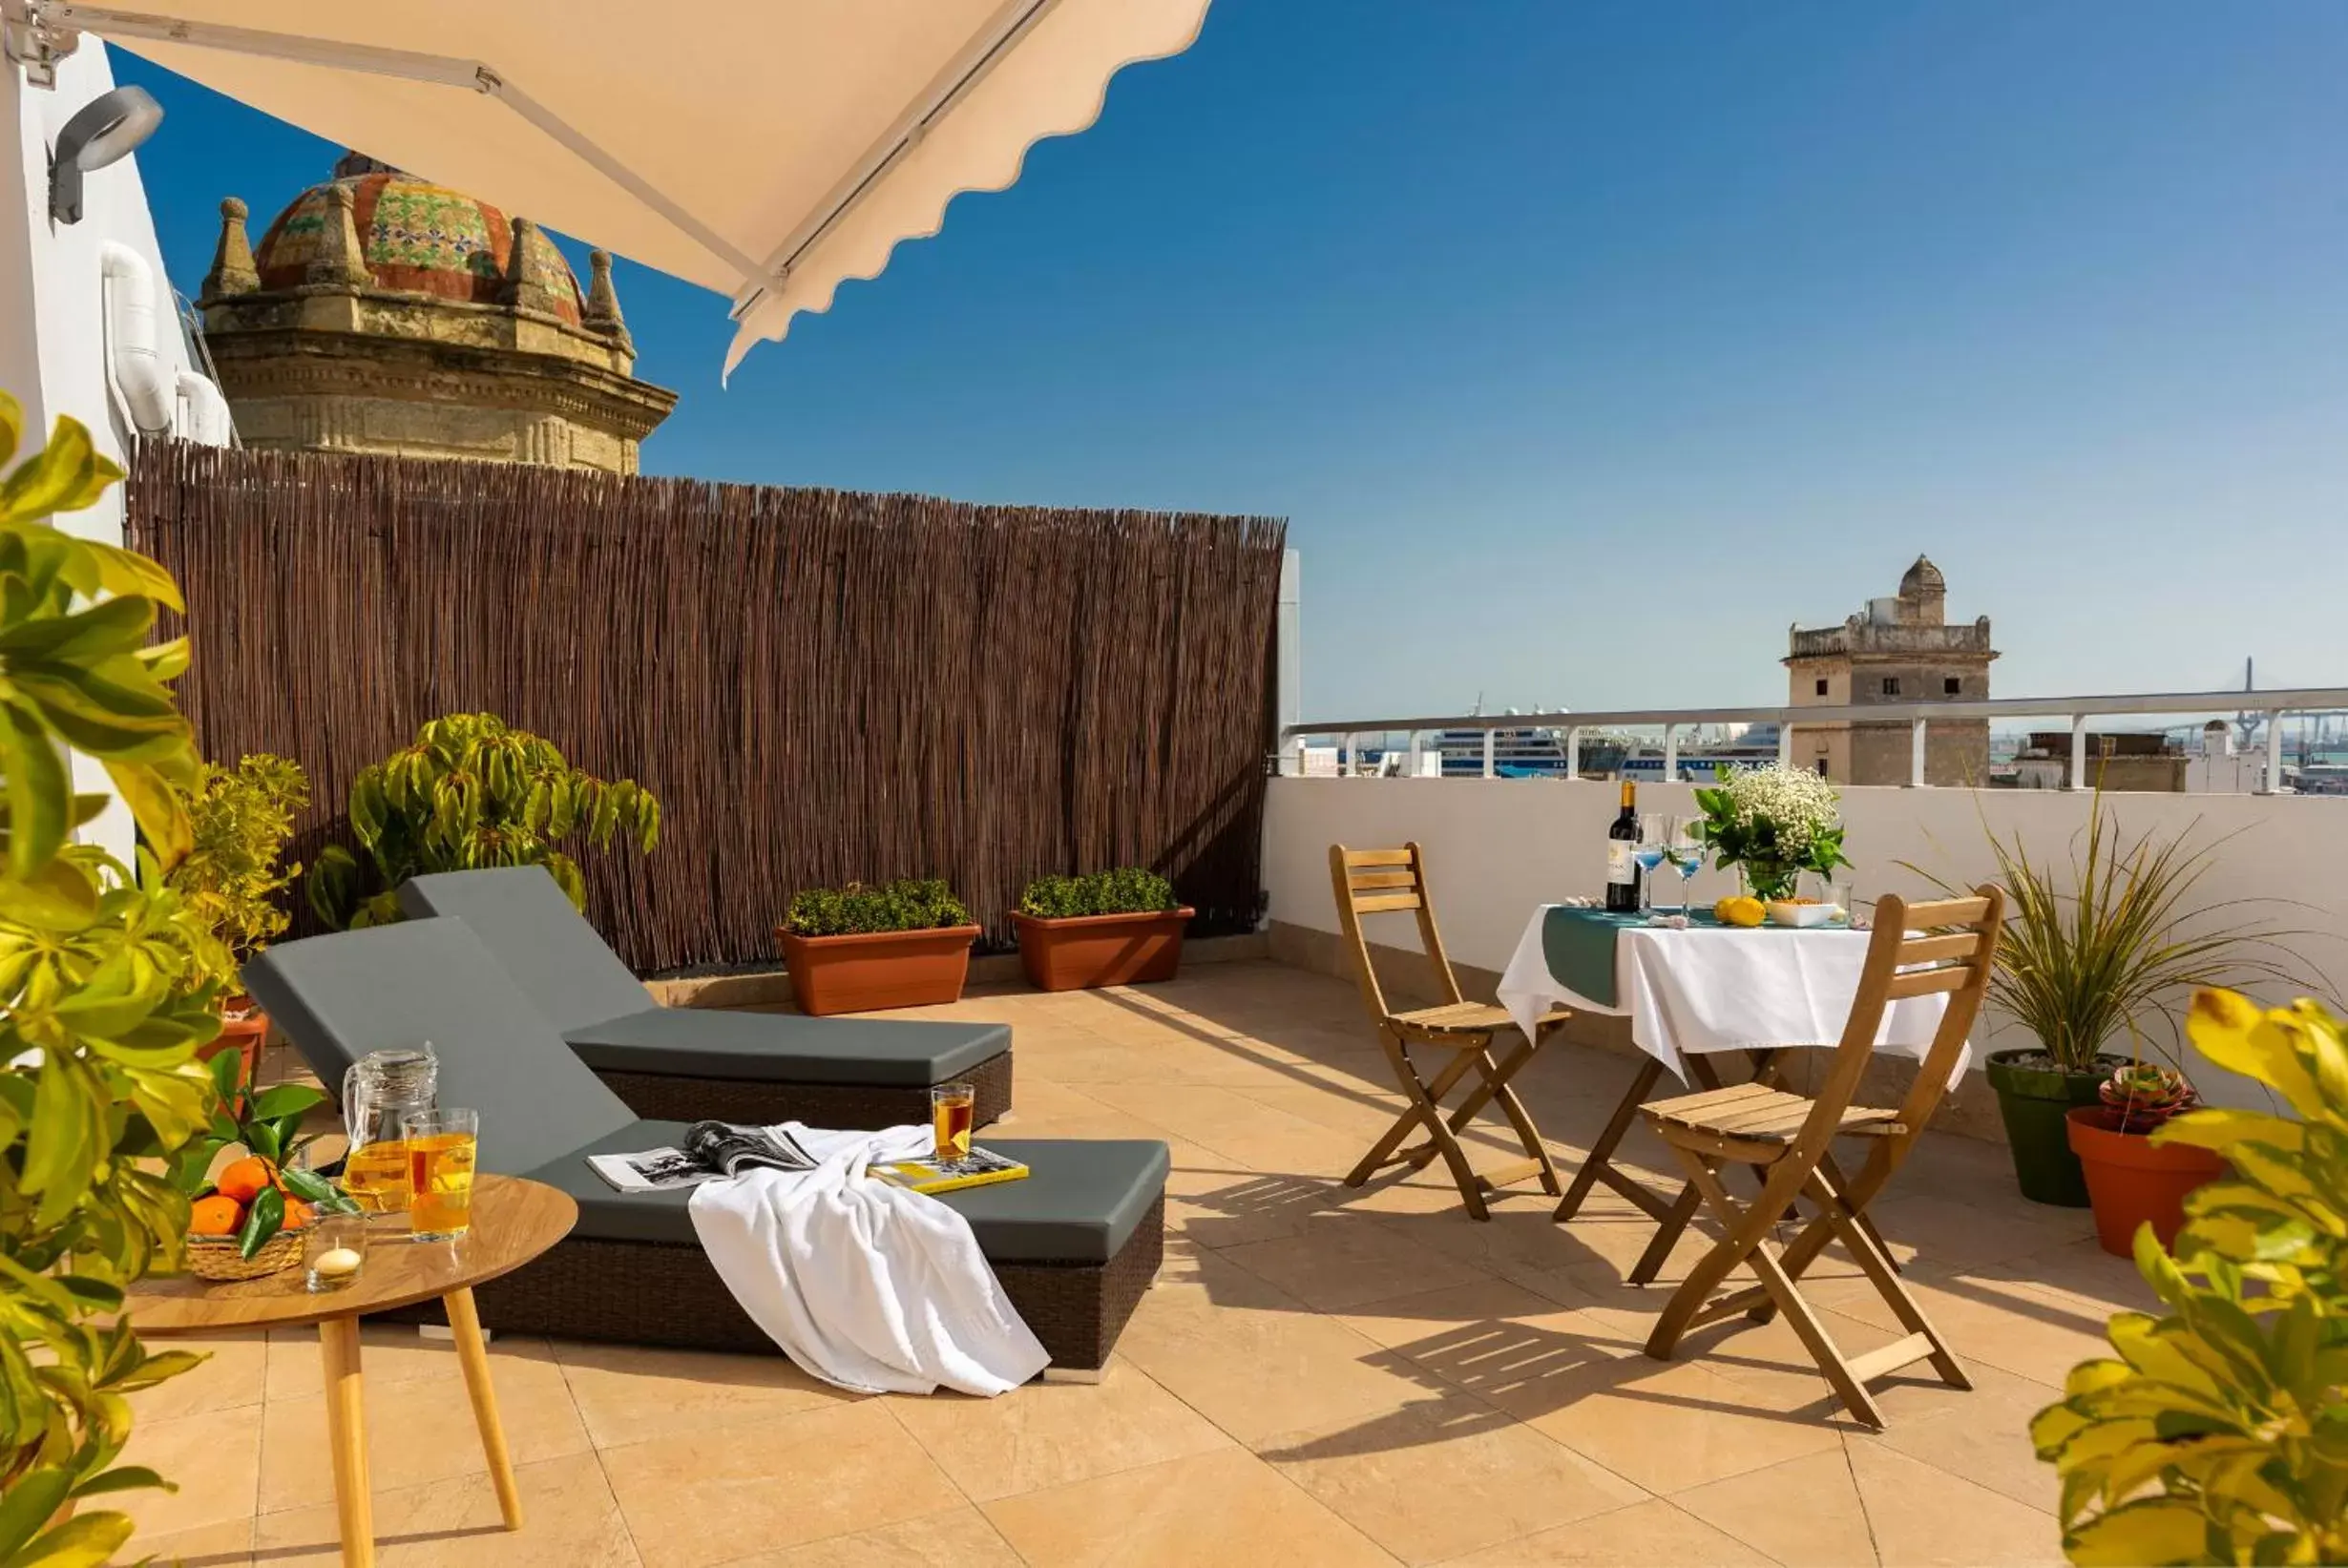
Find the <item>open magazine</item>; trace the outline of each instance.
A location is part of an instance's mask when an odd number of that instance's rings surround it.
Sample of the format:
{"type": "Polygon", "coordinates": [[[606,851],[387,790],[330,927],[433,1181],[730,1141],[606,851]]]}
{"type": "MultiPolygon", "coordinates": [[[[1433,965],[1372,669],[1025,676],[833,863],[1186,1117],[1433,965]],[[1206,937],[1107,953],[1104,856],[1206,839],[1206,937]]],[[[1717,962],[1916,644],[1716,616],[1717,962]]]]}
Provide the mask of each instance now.
{"type": "Polygon", "coordinates": [[[680,1147],[666,1147],[632,1154],[589,1156],[588,1163],[609,1184],[622,1193],[668,1190],[738,1176],[750,1168],[768,1167],[788,1170],[810,1170],[819,1163],[790,1134],[786,1126],[753,1126],[704,1119],[690,1126],[680,1147]]]}

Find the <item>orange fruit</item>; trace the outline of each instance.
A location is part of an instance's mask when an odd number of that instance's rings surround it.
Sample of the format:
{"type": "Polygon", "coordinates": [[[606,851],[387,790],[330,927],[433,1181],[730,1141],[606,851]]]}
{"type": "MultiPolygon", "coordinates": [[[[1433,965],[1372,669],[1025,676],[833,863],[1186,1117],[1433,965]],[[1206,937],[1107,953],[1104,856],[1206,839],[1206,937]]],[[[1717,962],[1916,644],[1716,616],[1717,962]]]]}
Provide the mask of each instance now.
{"type": "Polygon", "coordinates": [[[285,1230],[296,1230],[304,1228],[311,1222],[314,1216],[313,1205],[297,1198],[286,1196],[283,1204],[284,1211],[282,1228],[285,1230]]]}
{"type": "Polygon", "coordinates": [[[276,1181],[276,1168],[262,1157],[248,1155],[231,1163],[220,1172],[215,1182],[217,1191],[240,1203],[247,1203],[263,1189],[276,1181]]]}
{"type": "Polygon", "coordinates": [[[191,1207],[189,1234],[197,1236],[232,1236],[240,1229],[244,1217],[242,1203],[220,1192],[195,1200],[191,1207]]]}

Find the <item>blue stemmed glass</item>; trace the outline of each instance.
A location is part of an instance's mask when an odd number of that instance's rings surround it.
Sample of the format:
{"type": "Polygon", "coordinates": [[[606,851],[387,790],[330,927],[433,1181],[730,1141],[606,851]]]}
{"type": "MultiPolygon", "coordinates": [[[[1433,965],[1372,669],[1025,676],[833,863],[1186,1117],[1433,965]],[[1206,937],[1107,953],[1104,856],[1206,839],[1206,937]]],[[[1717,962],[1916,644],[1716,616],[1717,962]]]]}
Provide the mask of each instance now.
{"type": "Polygon", "coordinates": [[[1666,860],[1671,830],[1670,819],[1658,815],[1650,815],[1640,819],[1638,843],[1634,851],[1634,859],[1643,871],[1641,893],[1643,912],[1651,910],[1654,906],[1652,886],[1654,873],[1666,860]]]}
{"type": "Polygon", "coordinates": [[[1685,919],[1689,913],[1689,883],[1703,867],[1705,855],[1705,846],[1684,827],[1666,850],[1666,857],[1682,879],[1682,897],[1680,912],[1685,919]]]}

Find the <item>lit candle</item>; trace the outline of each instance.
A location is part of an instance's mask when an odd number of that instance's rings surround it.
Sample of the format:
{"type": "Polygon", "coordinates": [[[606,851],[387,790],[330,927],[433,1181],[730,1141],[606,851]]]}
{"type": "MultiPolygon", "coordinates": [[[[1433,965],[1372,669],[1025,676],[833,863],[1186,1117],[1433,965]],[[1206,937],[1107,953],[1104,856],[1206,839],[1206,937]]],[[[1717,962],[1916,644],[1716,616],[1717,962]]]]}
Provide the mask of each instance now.
{"type": "Polygon", "coordinates": [[[350,1247],[338,1246],[320,1254],[313,1262],[313,1269],[321,1276],[335,1279],[341,1279],[355,1273],[363,1263],[360,1253],[350,1247]]]}

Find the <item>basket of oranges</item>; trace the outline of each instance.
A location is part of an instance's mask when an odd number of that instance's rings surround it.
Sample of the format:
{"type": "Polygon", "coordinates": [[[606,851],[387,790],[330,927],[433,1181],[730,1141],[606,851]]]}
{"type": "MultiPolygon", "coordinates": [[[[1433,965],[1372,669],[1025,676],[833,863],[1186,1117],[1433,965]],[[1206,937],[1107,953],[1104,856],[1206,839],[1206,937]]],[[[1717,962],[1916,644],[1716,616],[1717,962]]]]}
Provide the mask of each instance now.
{"type": "Polygon", "coordinates": [[[358,1213],[356,1204],[323,1176],[292,1166],[293,1159],[311,1139],[298,1133],[303,1119],[327,1098],[316,1088],[289,1083],[257,1091],[240,1079],[238,1056],[226,1053],[212,1063],[222,1107],[206,1134],[180,1151],[174,1178],[191,1199],[185,1254],[189,1273],[211,1282],[258,1279],[298,1263],[304,1230],[319,1213],[358,1213]],[[239,1145],[246,1152],[214,1171],[220,1153],[239,1145]]]}

